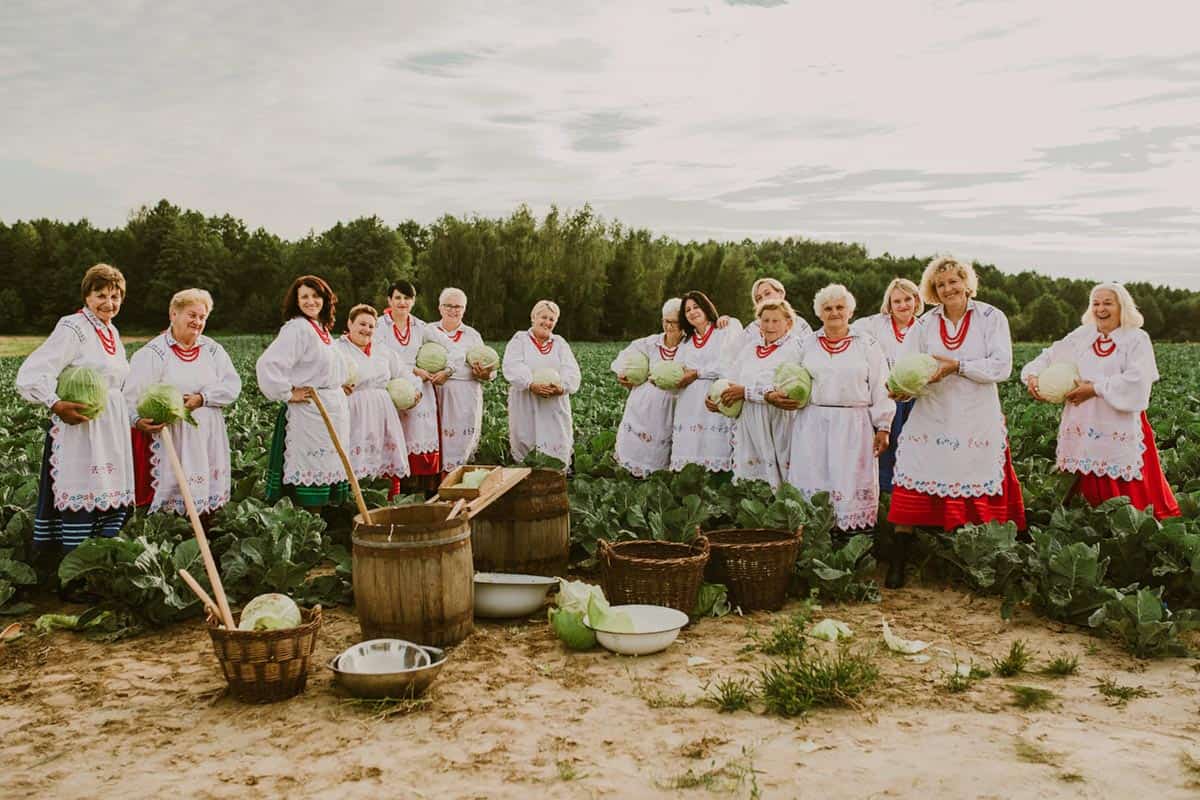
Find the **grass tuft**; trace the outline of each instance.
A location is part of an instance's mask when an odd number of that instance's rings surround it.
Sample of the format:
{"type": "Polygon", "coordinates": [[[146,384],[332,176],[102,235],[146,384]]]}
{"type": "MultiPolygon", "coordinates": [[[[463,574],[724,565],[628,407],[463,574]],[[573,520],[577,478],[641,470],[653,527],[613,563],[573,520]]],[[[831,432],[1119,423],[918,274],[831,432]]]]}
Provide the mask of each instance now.
{"type": "Polygon", "coordinates": [[[1109,705],[1117,707],[1124,707],[1131,699],[1145,698],[1157,696],[1156,693],[1141,686],[1124,686],[1117,684],[1113,678],[1109,677],[1101,680],[1093,686],[1105,698],[1109,705]]]}
{"type": "Polygon", "coordinates": [[[1033,654],[1027,648],[1024,640],[1017,640],[1012,643],[1009,651],[1003,659],[993,659],[993,670],[999,677],[1014,677],[1026,671],[1032,660],[1033,654]]]}
{"type": "Polygon", "coordinates": [[[1064,654],[1054,658],[1045,666],[1040,671],[1041,674],[1052,677],[1065,677],[1077,674],[1079,665],[1079,658],[1075,655],[1064,654]]]}
{"type": "Polygon", "coordinates": [[[950,693],[962,693],[967,691],[978,681],[990,677],[992,672],[972,663],[968,672],[964,673],[960,671],[960,663],[956,660],[953,669],[947,673],[943,689],[950,693]]]}
{"type": "Polygon", "coordinates": [[[1029,763],[1041,764],[1055,767],[1060,766],[1061,754],[1048,750],[1033,742],[1019,737],[1015,743],[1016,754],[1019,760],[1029,763]]]}
{"type": "Polygon", "coordinates": [[[750,708],[751,703],[757,695],[757,691],[752,681],[744,678],[722,678],[714,685],[709,688],[705,699],[721,713],[730,713],[750,708]]]}
{"type": "Polygon", "coordinates": [[[1009,687],[1013,695],[1013,705],[1026,710],[1040,710],[1048,707],[1050,703],[1056,699],[1055,693],[1049,690],[1030,686],[1019,685],[1009,687]]]}
{"type": "Polygon", "coordinates": [[[848,650],[841,650],[832,655],[795,656],[776,662],[762,670],[759,677],[759,694],[768,712],[788,717],[802,715],[814,707],[853,706],[856,698],[875,684],[879,678],[879,670],[870,656],[848,650]]]}

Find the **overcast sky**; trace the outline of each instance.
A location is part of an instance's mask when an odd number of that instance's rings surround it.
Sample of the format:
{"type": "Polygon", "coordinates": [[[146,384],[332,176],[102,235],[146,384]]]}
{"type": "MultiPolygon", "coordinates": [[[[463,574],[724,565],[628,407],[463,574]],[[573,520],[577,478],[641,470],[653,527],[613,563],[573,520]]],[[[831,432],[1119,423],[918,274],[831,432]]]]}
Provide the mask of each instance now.
{"type": "Polygon", "coordinates": [[[710,2],[422,2],[338,3],[100,2],[68,4],[1,0],[0,16],[0,220],[86,217],[99,226],[121,226],[133,208],[162,199],[208,213],[229,213],[291,239],[362,214],[429,222],[444,213],[502,216],[525,202],[536,212],[591,203],[604,217],[686,239],[799,236],[861,242],[874,254],[954,253],[1016,271],[1032,268],[1056,275],[1155,281],[1200,290],[1200,13],[1195,3],[1067,2],[714,0],[710,2]]]}

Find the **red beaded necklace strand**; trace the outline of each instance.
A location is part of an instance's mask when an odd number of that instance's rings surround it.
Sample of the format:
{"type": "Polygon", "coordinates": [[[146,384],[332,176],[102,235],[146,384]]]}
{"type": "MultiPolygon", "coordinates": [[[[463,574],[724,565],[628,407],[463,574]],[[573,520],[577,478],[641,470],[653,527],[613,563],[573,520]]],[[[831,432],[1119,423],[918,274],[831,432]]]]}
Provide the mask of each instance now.
{"type": "Polygon", "coordinates": [[[544,344],[540,341],[530,332],[530,339],[535,345],[535,346],[542,355],[548,355],[552,350],[554,342],[552,337],[548,338],[544,344]]]}
{"type": "Polygon", "coordinates": [[[962,345],[969,330],[973,312],[972,310],[968,310],[962,320],[958,333],[953,336],[949,335],[944,315],[939,318],[940,326],[940,336],[943,344],[947,349],[952,351],[959,349],[962,345]]]}
{"type": "Polygon", "coordinates": [[[110,356],[115,355],[117,350],[115,333],[108,330],[106,325],[102,323],[97,324],[98,320],[92,315],[80,309],[80,312],[93,328],[105,352],[110,356]]]}
{"type": "Polygon", "coordinates": [[[327,345],[331,344],[331,337],[328,331],[311,318],[306,316],[307,320],[316,332],[321,340],[323,344],[327,345]]]}
{"type": "Polygon", "coordinates": [[[1100,334],[1092,344],[1093,352],[1098,356],[1103,358],[1112,355],[1115,351],[1117,347],[1116,343],[1106,334],[1100,334]]]}

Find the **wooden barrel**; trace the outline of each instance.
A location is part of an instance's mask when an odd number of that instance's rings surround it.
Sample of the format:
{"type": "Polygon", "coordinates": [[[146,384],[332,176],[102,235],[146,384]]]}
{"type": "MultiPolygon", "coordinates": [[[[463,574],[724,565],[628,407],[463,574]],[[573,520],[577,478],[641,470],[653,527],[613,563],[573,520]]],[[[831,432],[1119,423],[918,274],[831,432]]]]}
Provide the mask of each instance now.
{"type": "Polygon", "coordinates": [[[352,562],[355,605],[364,639],[399,638],[426,645],[443,646],[459,642],[473,632],[473,574],[470,529],[465,517],[447,521],[451,503],[373,509],[370,524],[364,524],[360,514],[354,520],[352,562]]]}
{"type": "Polygon", "coordinates": [[[501,572],[550,576],[564,575],[568,564],[570,543],[569,508],[566,477],[556,470],[534,470],[528,476],[472,520],[472,547],[475,569],[485,572],[501,572]]]}

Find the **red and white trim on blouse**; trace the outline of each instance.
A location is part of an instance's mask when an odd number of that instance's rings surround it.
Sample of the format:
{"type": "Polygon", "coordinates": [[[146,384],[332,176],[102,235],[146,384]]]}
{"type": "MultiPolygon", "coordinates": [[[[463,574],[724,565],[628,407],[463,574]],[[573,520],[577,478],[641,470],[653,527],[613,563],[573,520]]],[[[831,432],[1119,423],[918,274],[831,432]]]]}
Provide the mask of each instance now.
{"type": "Polygon", "coordinates": [[[463,333],[463,329],[461,327],[452,334],[446,331],[439,322],[437,329],[447,336],[453,343],[458,343],[462,337],[463,333]]]}
{"type": "Polygon", "coordinates": [[[306,317],[306,319],[320,338],[323,344],[330,345],[332,340],[329,332],[310,317],[306,317]]]}
{"type": "Polygon", "coordinates": [[[911,328],[912,322],[902,330],[897,323],[896,319],[893,317],[889,317],[891,322],[894,338],[899,343],[903,343],[909,328],[911,328]]]}
{"type": "Polygon", "coordinates": [[[1092,344],[1093,352],[1100,357],[1107,357],[1113,354],[1117,347],[1116,343],[1106,334],[1100,334],[1092,344]]]}
{"type": "Polygon", "coordinates": [[[392,326],[393,334],[401,346],[407,347],[411,340],[411,317],[406,317],[405,333],[401,334],[397,325],[393,319],[392,326]]]}
{"type": "Polygon", "coordinates": [[[554,342],[553,337],[548,338],[544,344],[540,341],[530,332],[529,337],[535,346],[542,355],[548,355],[552,350],[554,342]]]}
{"type": "Polygon", "coordinates": [[[713,333],[716,328],[716,325],[710,324],[706,332],[701,337],[693,332],[692,339],[693,346],[697,349],[701,349],[706,346],[713,333]]]}
{"type": "Polygon", "coordinates": [[[108,329],[108,326],[103,323],[99,323],[99,320],[89,313],[81,309],[78,313],[83,316],[93,328],[105,352],[109,355],[115,355],[117,350],[115,333],[108,329]]]}
{"type": "Polygon", "coordinates": [[[837,340],[831,340],[822,333],[818,338],[818,342],[825,351],[831,355],[836,355],[845,352],[850,346],[853,340],[852,336],[848,335],[837,340]]]}

